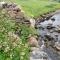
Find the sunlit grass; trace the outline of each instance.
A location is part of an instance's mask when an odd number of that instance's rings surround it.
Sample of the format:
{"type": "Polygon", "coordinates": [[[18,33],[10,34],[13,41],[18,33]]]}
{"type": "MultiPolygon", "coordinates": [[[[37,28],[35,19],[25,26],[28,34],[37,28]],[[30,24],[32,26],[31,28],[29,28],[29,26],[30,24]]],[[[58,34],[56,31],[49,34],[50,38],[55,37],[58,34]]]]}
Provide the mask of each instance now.
{"type": "Polygon", "coordinates": [[[44,0],[12,0],[12,2],[15,1],[14,2],[18,4],[16,5],[21,5],[23,10],[25,11],[26,15],[31,16],[32,17],[37,16],[44,13],[55,10],[58,8],[60,8],[60,3],[56,2],[53,1],[53,2],[45,0],[44,2],[44,0]]]}
{"type": "Polygon", "coordinates": [[[14,2],[18,5],[21,5],[23,10],[25,11],[25,14],[31,17],[38,16],[41,14],[51,11],[55,10],[59,8],[60,8],[60,3],[54,1],[42,0],[3,0],[6,1],[14,2]]]}

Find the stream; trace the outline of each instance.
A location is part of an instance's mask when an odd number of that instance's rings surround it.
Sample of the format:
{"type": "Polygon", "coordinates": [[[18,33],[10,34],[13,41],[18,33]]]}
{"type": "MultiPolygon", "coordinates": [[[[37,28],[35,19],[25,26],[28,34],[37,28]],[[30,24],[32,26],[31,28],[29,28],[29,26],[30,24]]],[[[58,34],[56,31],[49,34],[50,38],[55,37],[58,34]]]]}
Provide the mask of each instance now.
{"type": "Polygon", "coordinates": [[[37,24],[37,29],[39,37],[38,39],[39,47],[35,49],[35,50],[31,52],[30,60],[60,60],[60,11],[59,11],[53,15],[49,20],[45,20],[37,24]]]}

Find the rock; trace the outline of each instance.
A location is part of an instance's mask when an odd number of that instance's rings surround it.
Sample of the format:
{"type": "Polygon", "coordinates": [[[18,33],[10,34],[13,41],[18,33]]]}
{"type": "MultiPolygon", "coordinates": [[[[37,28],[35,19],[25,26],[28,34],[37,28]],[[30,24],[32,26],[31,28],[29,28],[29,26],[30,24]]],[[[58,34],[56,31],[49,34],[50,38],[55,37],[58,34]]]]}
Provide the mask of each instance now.
{"type": "Polygon", "coordinates": [[[29,27],[31,26],[31,27],[35,27],[35,20],[30,18],[28,16],[25,16],[24,11],[21,9],[21,7],[16,5],[15,3],[6,3],[6,2],[0,2],[0,7],[1,9],[5,9],[8,14],[7,15],[13,19],[16,20],[16,23],[28,24],[29,27]],[[28,18],[29,18],[29,19],[28,18]],[[28,20],[28,21],[27,21],[28,20]]]}
{"type": "Polygon", "coordinates": [[[6,8],[7,7],[7,3],[5,2],[0,2],[0,6],[1,4],[2,8],[6,8]]]}
{"type": "Polygon", "coordinates": [[[48,35],[45,35],[45,38],[49,40],[47,41],[50,41],[54,39],[51,35],[50,37],[50,34],[46,34],[48,35]]]}
{"type": "Polygon", "coordinates": [[[35,49],[35,51],[40,49],[37,47],[31,47],[31,51],[34,51],[35,49]]]}
{"type": "Polygon", "coordinates": [[[55,45],[56,49],[60,51],[60,43],[58,42],[56,42],[55,45]]]}
{"type": "Polygon", "coordinates": [[[40,48],[41,51],[44,51],[46,48],[45,43],[42,39],[42,44],[40,48]]]}
{"type": "Polygon", "coordinates": [[[52,21],[55,21],[55,18],[51,18],[52,21]]]}
{"type": "Polygon", "coordinates": [[[52,28],[50,31],[50,33],[53,33],[54,32],[52,28]]]}
{"type": "Polygon", "coordinates": [[[14,3],[15,4],[12,4],[13,9],[14,8],[18,6],[14,3]]]}
{"type": "Polygon", "coordinates": [[[52,25],[53,24],[49,25],[48,24],[47,29],[52,29],[56,27],[52,26],[52,25]]]}
{"type": "Polygon", "coordinates": [[[0,9],[6,8],[7,7],[7,3],[5,2],[0,2],[0,9]]]}
{"type": "Polygon", "coordinates": [[[24,13],[20,12],[16,15],[16,18],[23,18],[24,20],[24,13]]]}
{"type": "Polygon", "coordinates": [[[35,20],[34,19],[30,19],[31,27],[35,27],[35,20]]]}
{"type": "Polygon", "coordinates": [[[8,3],[7,6],[7,8],[11,8],[9,7],[14,8],[18,6],[14,3],[8,3]]]}
{"type": "Polygon", "coordinates": [[[21,19],[22,21],[23,16],[20,16],[20,13],[18,16],[18,14],[14,17],[17,19],[21,19]]]}
{"type": "Polygon", "coordinates": [[[57,32],[60,33],[60,28],[58,28],[54,30],[57,32]]]}
{"type": "Polygon", "coordinates": [[[51,17],[47,16],[46,19],[47,20],[51,17]]]}
{"type": "Polygon", "coordinates": [[[5,8],[7,7],[7,3],[5,3],[2,5],[4,9],[5,8]]]}
{"type": "Polygon", "coordinates": [[[22,11],[18,6],[15,5],[17,4],[8,4],[8,5],[6,9],[10,17],[16,20],[16,22],[20,23],[21,20],[25,20],[25,18],[23,17],[25,17],[23,12],[22,11]]]}
{"type": "Polygon", "coordinates": [[[12,7],[12,3],[10,3],[7,5],[7,9],[8,8],[12,7]]]}
{"type": "MultiPolygon", "coordinates": [[[[35,21],[38,23],[36,25],[37,26],[37,30],[38,31],[41,38],[40,38],[40,42],[39,43],[40,43],[40,48],[43,51],[47,52],[48,55],[50,59],[50,60],[60,60],[60,58],[58,58],[58,55],[60,57],[60,53],[59,53],[60,52],[60,42],[59,41],[60,40],[60,12],[56,14],[53,15],[50,15],[50,16],[45,16],[48,17],[48,20],[46,20],[42,22],[35,21]],[[41,42],[42,39],[45,42],[45,45],[41,42]],[[41,28],[41,27],[44,27],[44,29],[41,28]],[[53,16],[51,17],[51,16],[53,16]],[[45,46],[47,46],[45,47],[45,46]],[[42,44],[42,45],[41,44],[42,44]]],[[[32,57],[32,60],[42,60],[37,58],[35,59],[35,57],[34,58],[32,57]]],[[[37,56],[38,54],[36,54],[37,56]]],[[[38,19],[38,20],[40,20],[38,19]]],[[[40,51],[40,52],[42,52],[40,51]]],[[[34,53],[35,54],[35,53],[34,53]]],[[[34,55],[35,56],[35,55],[34,55]]]]}
{"type": "Polygon", "coordinates": [[[36,38],[32,36],[30,38],[29,36],[28,43],[29,45],[33,47],[38,47],[38,42],[36,38]]]}
{"type": "Polygon", "coordinates": [[[48,60],[48,56],[47,53],[46,53],[42,51],[36,50],[37,51],[32,51],[31,53],[30,60],[48,60]]]}
{"type": "Polygon", "coordinates": [[[21,11],[20,8],[16,7],[12,9],[13,11],[20,12],[21,11]]]}
{"type": "Polygon", "coordinates": [[[26,20],[22,23],[25,24],[29,24],[30,26],[30,21],[28,20],[26,20]]]}
{"type": "Polygon", "coordinates": [[[52,29],[54,27],[51,26],[47,26],[47,29],[52,29]]]}

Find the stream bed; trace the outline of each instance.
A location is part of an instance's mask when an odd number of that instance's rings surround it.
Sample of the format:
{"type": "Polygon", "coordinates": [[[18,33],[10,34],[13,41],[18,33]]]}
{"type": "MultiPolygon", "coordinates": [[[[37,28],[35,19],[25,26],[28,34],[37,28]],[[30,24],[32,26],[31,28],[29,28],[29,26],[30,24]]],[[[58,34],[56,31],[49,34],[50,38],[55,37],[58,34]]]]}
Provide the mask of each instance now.
{"type": "Polygon", "coordinates": [[[38,39],[39,47],[35,49],[35,50],[31,52],[30,60],[60,60],[60,11],[59,11],[53,15],[49,20],[45,20],[37,24],[37,29],[39,37],[38,39]]]}

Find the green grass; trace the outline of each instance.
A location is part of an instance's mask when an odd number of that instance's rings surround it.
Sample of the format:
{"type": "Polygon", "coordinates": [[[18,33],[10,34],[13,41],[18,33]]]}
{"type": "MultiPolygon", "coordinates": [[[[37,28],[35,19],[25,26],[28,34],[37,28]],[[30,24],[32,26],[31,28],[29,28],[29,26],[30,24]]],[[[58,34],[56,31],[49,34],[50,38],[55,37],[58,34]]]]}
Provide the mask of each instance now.
{"type": "Polygon", "coordinates": [[[33,33],[33,29],[32,28],[27,26],[28,25],[22,24],[16,24],[16,22],[10,18],[6,11],[7,10],[0,10],[0,60],[29,60],[29,47],[27,43],[27,39],[29,35],[29,34],[33,34],[36,32],[33,33]],[[19,38],[15,38],[14,36],[15,35],[10,33],[15,33],[15,32],[17,28],[18,27],[19,32],[21,29],[21,32],[19,36],[19,38]]]}
{"type": "Polygon", "coordinates": [[[41,14],[43,14],[50,11],[57,10],[55,9],[60,8],[60,3],[53,1],[53,2],[46,0],[11,0],[9,1],[14,2],[18,5],[21,5],[23,10],[25,11],[25,14],[31,17],[38,16],[41,14]]]}

